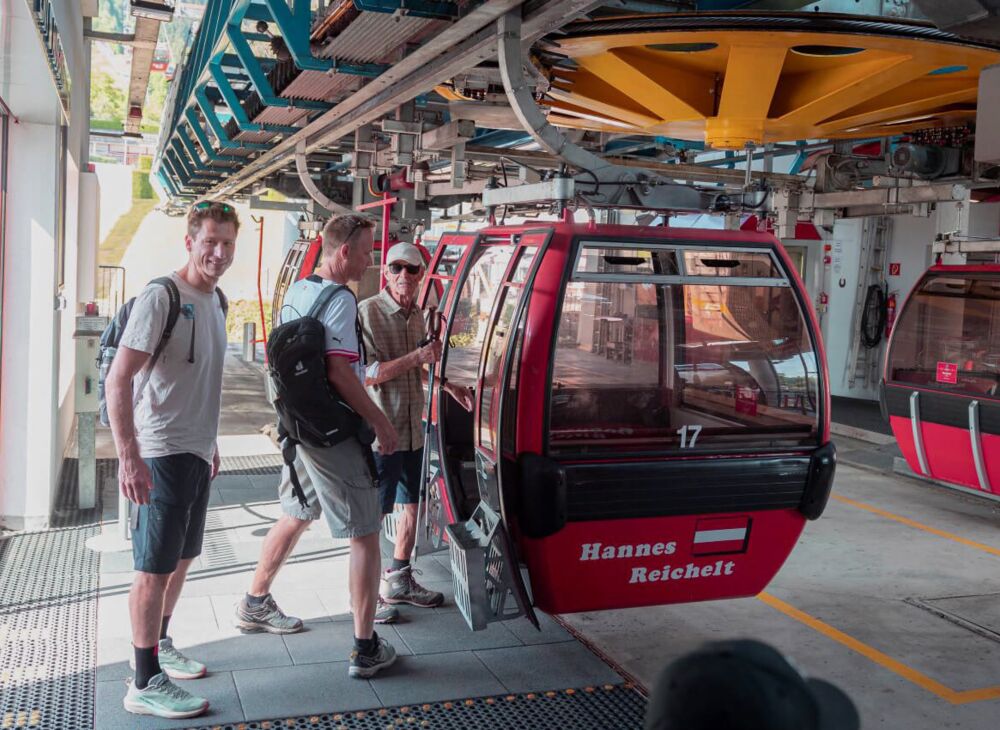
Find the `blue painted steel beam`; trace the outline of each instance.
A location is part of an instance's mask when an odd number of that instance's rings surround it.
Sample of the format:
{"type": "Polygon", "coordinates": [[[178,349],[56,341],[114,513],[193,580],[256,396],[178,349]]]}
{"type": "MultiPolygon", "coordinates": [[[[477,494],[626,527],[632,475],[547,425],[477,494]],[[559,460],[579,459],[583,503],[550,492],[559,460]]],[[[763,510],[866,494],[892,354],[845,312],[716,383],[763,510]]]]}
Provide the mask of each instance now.
{"type": "Polygon", "coordinates": [[[179,140],[190,156],[196,167],[202,168],[207,167],[208,161],[202,159],[195,144],[187,133],[184,125],[178,125],[175,130],[175,137],[179,140]]]}
{"type": "Polygon", "coordinates": [[[354,4],[357,9],[370,12],[393,13],[404,10],[407,15],[419,17],[442,19],[454,19],[458,17],[458,10],[455,3],[429,0],[354,0],[354,4]]]}
{"type": "MultiPolygon", "coordinates": [[[[226,33],[240,66],[245,72],[264,104],[268,106],[288,107],[293,105],[293,101],[278,96],[274,91],[263,67],[253,51],[242,28],[243,17],[249,0],[241,0],[241,5],[237,6],[227,24],[226,33]]],[[[326,110],[330,108],[330,104],[305,100],[295,100],[294,106],[311,109],[326,110]]],[[[221,65],[224,59],[228,61],[232,60],[232,55],[221,53],[212,58],[211,64],[221,65]]],[[[332,62],[326,62],[321,70],[326,71],[332,68],[332,62]]],[[[297,65],[299,59],[295,59],[297,65]]]]}
{"type": "Polygon", "coordinates": [[[164,151],[160,158],[160,169],[166,169],[167,176],[173,181],[175,188],[179,189],[183,187],[180,183],[180,179],[174,166],[167,154],[167,150],[164,151]]]}
{"type": "MultiPolygon", "coordinates": [[[[183,67],[178,92],[175,98],[185,105],[190,98],[224,29],[225,20],[230,16],[234,0],[208,0],[194,44],[183,67]]],[[[178,114],[174,116],[170,133],[176,126],[178,114]]]]}
{"type": "MultiPolygon", "coordinates": [[[[226,68],[238,69],[243,72],[244,68],[240,57],[234,53],[224,53],[221,58],[222,65],[226,68]]],[[[258,58],[258,63],[267,71],[273,68],[277,63],[275,59],[265,58],[258,58]]]]}
{"type": "Polygon", "coordinates": [[[165,189],[170,197],[174,198],[178,197],[178,191],[169,176],[160,167],[155,174],[160,183],[161,187],[165,189]]]}
{"type": "MultiPolygon", "coordinates": [[[[247,115],[216,58],[210,62],[209,69],[216,86],[230,110],[240,130],[246,132],[253,132],[268,131],[286,134],[294,134],[299,129],[288,125],[275,125],[252,122],[247,115]]],[[[280,106],[288,106],[287,103],[280,106]]]]}
{"type": "MultiPolygon", "coordinates": [[[[303,70],[324,71],[330,70],[333,64],[330,60],[316,58],[312,53],[310,46],[311,16],[311,0],[291,0],[293,6],[289,8],[289,0],[263,0],[279,30],[286,45],[297,67],[303,70]]],[[[249,0],[241,0],[245,3],[249,0]]]]}
{"type": "Polygon", "coordinates": [[[208,124],[222,148],[243,148],[257,150],[268,150],[272,146],[266,144],[235,141],[229,138],[222,123],[219,119],[214,107],[208,98],[205,85],[201,85],[195,92],[196,101],[200,106],[208,124]]]}
{"type": "Polygon", "coordinates": [[[179,187],[184,188],[188,187],[191,176],[183,167],[177,159],[173,148],[167,148],[163,154],[163,162],[168,165],[169,169],[173,170],[179,187]]]}
{"type": "Polygon", "coordinates": [[[187,174],[189,183],[199,180],[212,183],[219,182],[225,175],[199,168],[197,160],[188,161],[184,148],[177,136],[170,142],[172,150],[175,154],[175,158],[187,174]]]}
{"type": "Polygon", "coordinates": [[[211,162],[225,162],[246,163],[246,158],[241,156],[220,154],[215,151],[209,139],[207,134],[201,125],[196,112],[193,107],[188,107],[185,111],[186,121],[211,162]]]}
{"type": "Polygon", "coordinates": [[[195,172],[192,166],[187,159],[178,140],[175,136],[170,142],[170,150],[173,154],[173,158],[183,175],[185,182],[190,182],[195,176],[195,172]]]}

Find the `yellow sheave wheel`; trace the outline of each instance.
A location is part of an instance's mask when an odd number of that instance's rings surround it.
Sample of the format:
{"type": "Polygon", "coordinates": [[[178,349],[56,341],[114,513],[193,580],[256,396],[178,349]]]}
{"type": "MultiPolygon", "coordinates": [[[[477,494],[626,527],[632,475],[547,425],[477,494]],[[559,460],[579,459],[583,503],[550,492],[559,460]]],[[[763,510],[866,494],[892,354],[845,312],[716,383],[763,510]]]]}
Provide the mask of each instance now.
{"type": "Polygon", "coordinates": [[[1000,52],[992,47],[969,45],[926,24],[842,16],[797,15],[743,16],[725,14],[708,17],[678,15],[576,23],[550,47],[552,87],[544,103],[550,107],[550,122],[562,126],[702,140],[715,148],[738,149],[747,144],[821,138],[855,138],[896,134],[915,129],[962,123],[974,119],[980,69],[1000,61],[1000,52]]]}

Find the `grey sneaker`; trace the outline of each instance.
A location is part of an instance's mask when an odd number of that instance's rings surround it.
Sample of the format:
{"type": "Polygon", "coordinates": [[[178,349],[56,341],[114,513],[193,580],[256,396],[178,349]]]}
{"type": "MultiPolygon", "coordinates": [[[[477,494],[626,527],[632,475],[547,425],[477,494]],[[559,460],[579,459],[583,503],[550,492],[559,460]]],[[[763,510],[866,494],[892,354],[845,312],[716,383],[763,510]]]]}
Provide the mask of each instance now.
{"type": "Polygon", "coordinates": [[[278,606],[272,596],[268,594],[260,605],[251,607],[245,595],[237,605],[234,625],[244,633],[266,632],[276,634],[288,634],[300,632],[303,628],[303,623],[301,619],[285,615],[278,606]]]}
{"type": "Polygon", "coordinates": [[[378,640],[376,651],[370,655],[363,654],[355,649],[350,654],[349,677],[369,678],[373,676],[379,671],[392,665],[396,659],[396,650],[384,639],[380,638],[376,633],[372,636],[378,640]]]}
{"type": "Polygon", "coordinates": [[[384,624],[395,623],[399,618],[399,610],[385,602],[381,595],[378,597],[374,621],[377,624],[384,624]]]}
{"type": "Polygon", "coordinates": [[[205,699],[192,694],[172,683],[166,675],[162,672],[153,676],[144,689],[137,689],[133,681],[128,681],[128,689],[123,702],[124,708],[130,713],[173,719],[191,718],[203,713],[209,708],[209,702],[205,699]]]}
{"type": "Polygon", "coordinates": [[[380,598],[389,604],[397,604],[406,603],[420,607],[437,607],[443,603],[444,597],[442,593],[429,590],[419,585],[414,577],[414,572],[420,573],[409,566],[396,570],[386,570],[381,576],[380,598]]]}
{"type": "MultiPolygon", "coordinates": [[[[183,680],[197,679],[202,677],[206,674],[207,668],[203,663],[188,658],[174,646],[171,637],[167,637],[158,641],[157,657],[162,672],[172,679],[183,680]]],[[[134,656],[129,659],[130,667],[135,671],[135,661],[134,656]]]]}

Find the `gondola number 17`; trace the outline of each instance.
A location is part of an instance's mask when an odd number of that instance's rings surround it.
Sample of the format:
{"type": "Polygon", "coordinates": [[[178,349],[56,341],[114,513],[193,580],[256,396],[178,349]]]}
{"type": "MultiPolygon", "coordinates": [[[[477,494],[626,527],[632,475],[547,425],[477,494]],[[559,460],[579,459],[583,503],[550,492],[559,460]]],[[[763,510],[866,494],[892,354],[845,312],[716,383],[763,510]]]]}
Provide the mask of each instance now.
{"type": "Polygon", "coordinates": [[[682,449],[693,448],[702,429],[702,425],[685,425],[675,432],[680,436],[681,440],[680,446],[682,449]]]}

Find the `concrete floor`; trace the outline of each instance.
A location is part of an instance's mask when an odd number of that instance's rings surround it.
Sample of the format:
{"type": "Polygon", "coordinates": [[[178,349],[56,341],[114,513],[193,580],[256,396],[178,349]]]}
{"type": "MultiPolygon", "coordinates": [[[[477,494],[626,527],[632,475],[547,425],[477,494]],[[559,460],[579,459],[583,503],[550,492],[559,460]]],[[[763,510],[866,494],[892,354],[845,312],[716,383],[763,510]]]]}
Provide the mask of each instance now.
{"type": "Polygon", "coordinates": [[[753,636],[770,642],[789,655],[804,672],[835,682],[851,696],[860,709],[863,728],[994,730],[1000,721],[1000,505],[915,481],[840,463],[834,495],[822,519],[808,525],[799,544],[766,593],[757,598],[565,616],[569,623],[648,687],[665,663],[709,640],[753,636]],[[965,616],[966,625],[958,625],[916,604],[929,601],[940,610],[965,616]],[[936,602],[957,595],[971,598],[936,602]]]}
{"type": "MultiPolygon", "coordinates": [[[[834,682],[850,694],[860,709],[864,728],[994,730],[1000,719],[1000,505],[890,473],[896,448],[836,437],[842,458],[827,514],[807,526],[799,545],[764,595],[749,599],[563,616],[570,625],[621,668],[649,687],[664,664],[710,639],[760,637],[785,651],[805,672],[834,682]]],[[[228,475],[215,482],[204,555],[196,563],[171,627],[177,644],[210,664],[212,675],[189,686],[213,700],[210,724],[491,694],[621,681],[619,676],[549,618],[541,635],[521,619],[472,634],[453,605],[446,553],[421,559],[422,581],[450,597],[444,609],[404,609],[404,622],[381,630],[405,656],[386,676],[365,682],[349,681],[345,673],[350,636],[345,594],[346,545],[328,537],[322,523],[308,531],[275,584],[274,594],[287,611],[307,619],[309,632],[289,637],[239,635],[229,624],[233,603],[246,587],[266,530],[278,514],[274,498],[275,476],[228,475]]],[[[121,707],[130,648],[126,604],[130,562],[126,554],[103,558],[98,621],[98,729],[137,726],[121,707]]],[[[252,438],[269,413],[257,394],[260,370],[230,360],[225,378],[236,387],[227,396],[223,431],[234,446],[253,450],[252,438]]],[[[178,727],[186,724],[144,720],[141,727],[178,727]]]]}

